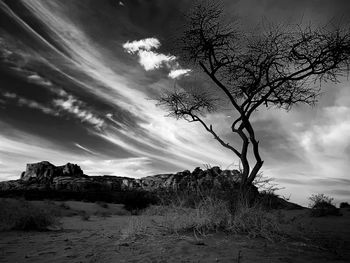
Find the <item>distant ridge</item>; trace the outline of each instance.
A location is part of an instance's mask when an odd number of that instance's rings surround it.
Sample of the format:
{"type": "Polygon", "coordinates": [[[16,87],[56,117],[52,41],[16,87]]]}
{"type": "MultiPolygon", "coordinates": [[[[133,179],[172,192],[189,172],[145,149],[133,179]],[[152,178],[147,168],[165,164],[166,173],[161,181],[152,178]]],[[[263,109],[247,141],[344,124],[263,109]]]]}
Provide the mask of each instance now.
{"type": "MultiPolygon", "coordinates": [[[[16,180],[0,182],[0,196],[16,196],[21,195],[31,199],[50,198],[75,199],[86,199],[92,201],[96,201],[96,199],[106,199],[106,201],[118,202],[119,199],[123,199],[123,193],[128,192],[135,192],[183,191],[189,192],[208,191],[232,191],[232,189],[239,189],[241,178],[240,172],[236,170],[222,170],[218,167],[213,167],[204,171],[198,167],[192,172],[187,170],[173,174],[162,174],[144,177],[140,179],[107,175],[101,176],[89,176],[83,173],[82,169],[77,164],[67,163],[66,165],[56,166],[47,161],[43,161],[38,163],[27,164],[26,171],[22,172],[20,179],[16,180]]],[[[288,206],[297,208],[297,205],[276,197],[275,203],[282,207],[288,206]]],[[[251,191],[254,197],[259,195],[258,189],[253,185],[251,191]]]]}

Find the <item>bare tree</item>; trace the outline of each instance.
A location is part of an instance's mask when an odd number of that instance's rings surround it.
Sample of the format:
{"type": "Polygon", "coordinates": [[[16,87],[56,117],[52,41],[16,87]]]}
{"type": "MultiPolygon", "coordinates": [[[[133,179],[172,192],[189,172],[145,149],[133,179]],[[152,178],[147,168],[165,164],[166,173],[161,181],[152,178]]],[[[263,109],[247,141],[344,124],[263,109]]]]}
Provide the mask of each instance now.
{"type": "Polygon", "coordinates": [[[242,185],[247,186],[253,182],[264,163],[260,154],[258,140],[251,122],[251,117],[258,108],[262,106],[282,108],[288,110],[294,105],[300,103],[311,105],[317,102],[317,98],[320,92],[320,84],[326,81],[337,82],[339,77],[349,72],[350,52],[350,32],[339,27],[327,29],[327,27],[314,29],[310,26],[306,27],[298,26],[293,29],[275,26],[258,34],[250,34],[242,32],[236,24],[225,22],[223,18],[223,8],[214,2],[209,4],[198,4],[188,17],[187,26],[180,40],[181,56],[200,68],[211,81],[216,90],[227,98],[231,107],[237,114],[232,120],[231,131],[241,139],[241,145],[232,145],[224,141],[211,125],[206,123],[202,113],[215,111],[215,100],[207,92],[177,91],[165,93],[159,100],[158,104],[164,106],[170,112],[170,116],[181,118],[191,122],[199,122],[224,147],[229,149],[240,159],[242,166],[242,185]],[[248,160],[251,154],[253,162],[248,160]]]}

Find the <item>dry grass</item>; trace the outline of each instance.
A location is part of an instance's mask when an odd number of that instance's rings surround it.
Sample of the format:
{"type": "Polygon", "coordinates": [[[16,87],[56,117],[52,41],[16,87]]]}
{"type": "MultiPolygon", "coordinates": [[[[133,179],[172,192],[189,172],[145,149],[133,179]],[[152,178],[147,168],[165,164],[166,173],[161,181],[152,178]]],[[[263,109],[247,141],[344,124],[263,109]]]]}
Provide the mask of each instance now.
{"type": "Polygon", "coordinates": [[[277,241],[282,239],[286,234],[282,228],[283,222],[276,213],[273,213],[264,209],[261,206],[255,205],[251,207],[247,206],[242,206],[237,209],[232,220],[230,225],[228,226],[228,230],[239,234],[246,234],[252,238],[260,237],[266,239],[270,241],[277,241]]]}
{"type": "Polygon", "coordinates": [[[140,234],[150,234],[148,229],[157,229],[166,233],[177,234],[192,232],[196,234],[203,235],[214,232],[221,231],[239,234],[244,234],[252,238],[260,237],[272,241],[282,240],[285,234],[281,226],[283,223],[279,218],[278,214],[267,211],[258,205],[252,206],[248,206],[245,202],[241,202],[236,208],[233,214],[228,203],[224,201],[208,197],[205,197],[195,208],[191,208],[177,205],[161,206],[152,206],[144,211],[142,215],[134,218],[124,232],[129,236],[134,236],[140,234]]]}
{"type": "Polygon", "coordinates": [[[55,211],[50,209],[50,204],[47,204],[47,206],[39,206],[28,202],[24,200],[5,199],[1,199],[0,202],[1,211],[0,212],[0,230],[35,230],[39,231],[46,230],[51,226],[55,225],[58,223],[55,211]]]}

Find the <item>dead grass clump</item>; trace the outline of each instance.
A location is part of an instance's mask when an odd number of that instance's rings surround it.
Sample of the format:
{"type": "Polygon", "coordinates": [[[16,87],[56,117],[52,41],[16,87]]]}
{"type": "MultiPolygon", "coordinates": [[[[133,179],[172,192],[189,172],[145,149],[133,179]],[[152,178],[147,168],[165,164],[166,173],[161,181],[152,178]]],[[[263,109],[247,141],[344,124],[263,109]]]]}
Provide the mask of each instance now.
{"type": "Polygon", "coordinates": [[[0,200],[0,205],[1,209],[0,214],[0,230],[31,230],[38,231],[47,230],[49,227],[57,224],[57,218],[50,211],[24,200],[8,200],[0,200]]]}
{"type": "Polygon", "coordinates": [[[214,199],[209,197],[204,199],[194,208],[190,208],[174,206],[170,207],[164,211],[163,220],[159,223],[169,232],[174,233],[190,231],[194,231],[200,234],[206,234],[206,233],[225,229],[232,219],[232,216],[229,210],[227,203],[221,200],[214,199]]]}
{"type": "Polygon", "coordinates": [[[139,236],[146,235],[151,235],[154,230],[154,224],[153,226],[154,221],[150,220],[148,216],[138,215],[140,216],[133,216],[129,221],[127,226],[121,230],[122,234],[122,238],[135,238],[139,236]]]}
{"type": "Polygon", "coordinates": [[[270,212],[266,210],[261,206],[255,205],[251,207],[244,205],[237,208],[228,230],[235,233],[248,235],[248,237],[253,238],[261,237],[270,241],[277,241],[282,239],[285,235],[282,226],[282,222],[279,217],[278,214],[270,212]]]}
{"type": "Polygon", "coordinates": [[[158,231],[162,231],[167,233],[176,234],[188,232],[194,232],[201,235],[204,235],[211,232],[225,229],[229,223],[232,217],[226,202],[207,197],[205,198],[194,208],[177,205],[159,206],[152,206],[144,210],[140,216],[133,217],[128,226],[123,231],[124,235],[129,237],[132,236],[149,234],[157,229],[158,231]]]}
{"type": "Polygon", "coordinates": [[[260,237],[272,241],[280,241],[287,235],[282,225],[286,224],[278,214],[264,209],[262,205],[257,204],[252,206],[248,202],[243,199],[236,202],[233,210],[231,203],[223,200],[210,197],[204,197],[194,208],[180,205],[178,203],[165,206],[152,206],[143,211],[142,215],[135,218],[124,231],[131,235],[145,234],[148,229],[157,229],[167,233],[178,234],[191,232],[201,235],[205,235],[209,233],[220,231],[247,235],[252,238],[260,237]]]}

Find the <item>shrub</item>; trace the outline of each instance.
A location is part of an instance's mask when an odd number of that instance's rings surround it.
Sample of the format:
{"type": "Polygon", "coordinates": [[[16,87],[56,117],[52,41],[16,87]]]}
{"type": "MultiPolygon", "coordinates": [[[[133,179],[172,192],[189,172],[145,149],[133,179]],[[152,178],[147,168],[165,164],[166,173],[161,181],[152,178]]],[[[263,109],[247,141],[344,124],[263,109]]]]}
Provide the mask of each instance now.
{"type": "Polygon", "coordinates": [[[281,239],[286,235],[282,229],[282,222],[280,218],[277,214],[269,212],[262,207],[262,206],[257,204],[253,206],[247,206],[243,204],[237,208],[232,221],[229,226],[229,230],[236,233],[241,234],[246,234],[252,238],[260,237],[266,239],[270,241],[276,241],[281,239]]]}
{"type": "Polygon", "coordinates": [[[175,233],[183,231],[194,231],[201,234],[205,234],[209,232],[215,231],[222,230],[226,229],[232,219],[232,216],[229,209],[227,202],[223,201],[219,199],[215,199],[209,197],[203,199],[195,208],[177,207],[173,207],[166,211],[162,225],[167,228],[169,232],[175,233]]]}
{"type": "Polygon", "coordinates": [[[157,200],[156,199],[151,193],[143,191],[129,191],[131,192],[126,192],[125,191],[123,200],[124,208],[134,214],[138,214],[140,210],[142,210],[146,208],[152,204],[155,204],[157,200]]]}
{"type": "Polygon", "coordinates": [[[314,217],[319,217],[331,215],[341,215],[338,208],[337,209],[333,203],[333,198],[327,196],[323,194],[315,194],[310,197],[309,198],[310,201],[309,206],[311,209],[311,213],[310,215],[314,217]]]}
{"type": "Polygon", "coordinates": [[[340,204],[340,208],[350,208],[350,204],[347,202],[341,202],[340,204]]]}
{"type": "MultiPolygon", "coordinates": [[[[194,208],[175,205],[165,206],[152,206],[144,211],[143,215],[152,216],[160,216],[160,221],[158,226],[170,233],[189,232],[189,231],[204,235],[211,232],[220,231],[231,232],[239,234],[245,234],[252,238],[261,237],[271,241],[281,240],[285,235],[282,225],[283,223],[278,214],[268,212],[260,205],[250,206],[248,201],[240,200],[236,202],[234,212],[230,209],[230,204],[226,201],[209,197],[204,197],[200,203],[194,208]]],[[[145,225],[139,221],[137,225],[145,225]]]]}
{"type": "Polygon", "coordinates": [[[23,200],[1,200],[0,203],[1,210],[0,217],[0,230],[35,230],[39,231],[46,230],[51,226],[57,224],[57,220],[55,216],[50,211],[28,202],[23,200]]]}
{"type": "Polygon", "coordinates": [[[154,223],[158,228],[169,233],[173,233],[194,232],[198,234],[203,235],[209,232],[216,231],[221,229],[224,230],[229,223],[232,217],[226,202],[208,197],[206,197],[194,208],[182,206],[177,204],[174,204],[166,206],[151,206],[143,211],[142,215],[134,218],[130,221],[128,226],[123,231],[128,237],[146,233],[147,235],[151,231],[155,231],[154,223]]]}

